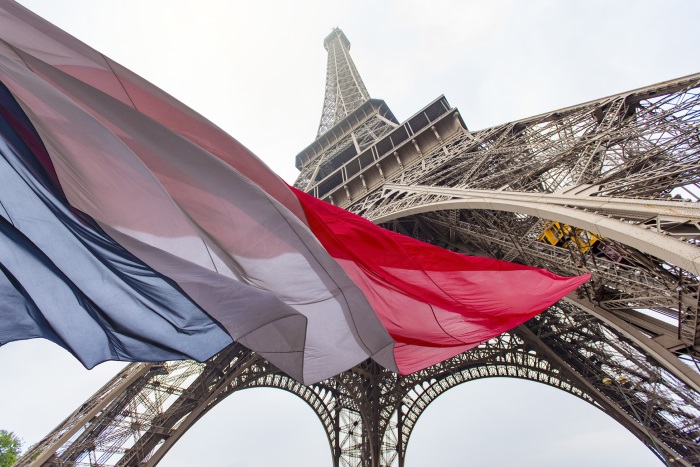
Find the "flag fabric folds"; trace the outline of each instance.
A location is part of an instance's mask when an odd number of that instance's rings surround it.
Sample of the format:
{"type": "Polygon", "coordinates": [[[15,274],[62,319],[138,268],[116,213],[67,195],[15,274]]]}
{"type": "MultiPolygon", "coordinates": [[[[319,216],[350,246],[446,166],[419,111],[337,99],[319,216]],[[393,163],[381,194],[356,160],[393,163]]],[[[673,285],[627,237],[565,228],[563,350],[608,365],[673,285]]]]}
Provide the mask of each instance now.
{"type": "Polygon", "coordinates": [[[392,370],[408,373],[450,357],[524,322],[585,281],[587,277],[563,278],[538,269],[452,253],[382,229],[365,220],[292,189],[243,146],[207,120],[146,81],[13,2],[0,2],[0,335],[0,343],[42,336],[63,346],[89,367],[106,360],[149,361],[188,358],[204,360],[237,340],[268,359],[306,385],[332,376],[370,357],[392,370]]]}
{"type": "Polygon", "coordinates": [[[561,297],[588,280],[588,275],[570,278],[558,276],[548,271],[488,258],[461,255],[379,227],[363,218],[328,204],[302,192],[295,191],[305,209],[312,230],[323,245],[362,290],[395,342],[395,358],[401,373],[408,374],[444,360],[469,349],[526,321],[561,297]]]}

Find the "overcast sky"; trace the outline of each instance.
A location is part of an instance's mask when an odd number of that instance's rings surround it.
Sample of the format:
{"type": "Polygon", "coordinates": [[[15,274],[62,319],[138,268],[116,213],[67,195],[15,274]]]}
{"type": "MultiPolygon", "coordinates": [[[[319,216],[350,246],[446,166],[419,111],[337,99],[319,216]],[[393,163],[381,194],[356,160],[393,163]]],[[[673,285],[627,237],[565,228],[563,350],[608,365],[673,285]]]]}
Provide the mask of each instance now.
{"type": "MultiPolygon", "coordinates": [[[[326,53],[321,43],[334,25],[342,28],[352,44],[351,53],[371,96],[385,100],[401,122],[443,93],[474,130],[700,71],[698,61],[700,3],[693,1],[421,1],[282,1],[144,0],[21,0],[24,5],[158,85],[216,123],[255,152],[290,183],[297,176],[293,157],[313,140],[320,119],[324,87],[326,53]]],[[[510,379],[492,379],[465,384],[440,397],[421,417],[410,440],[407,467],[482,465],[556,466],[656,466],[660,463],[640,442],[597,409],[563,392],[535,383],[510,379]]],[[[279,390],[251,390],[228,398],[186,434],[160,464],[168,467],[198,465],[248,467],[330,465],[330,453],[320,421],[302,401],[279,390]]],[[[13,430],[29,444],[35,443],[119,370],[120,363],[106,363],[89,372],[59,347],[44,341],[12,343],[0,348],[0,428],[13,430]]]]}

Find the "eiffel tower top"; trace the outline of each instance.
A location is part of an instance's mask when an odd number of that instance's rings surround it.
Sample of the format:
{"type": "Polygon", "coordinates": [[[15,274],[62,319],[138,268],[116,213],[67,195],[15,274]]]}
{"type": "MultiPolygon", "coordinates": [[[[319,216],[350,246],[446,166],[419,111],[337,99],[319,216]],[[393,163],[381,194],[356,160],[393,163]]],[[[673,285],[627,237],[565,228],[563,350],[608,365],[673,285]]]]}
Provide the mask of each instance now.
{"type": "Polygon", "coordinates": [[[324,40],[324,46],[328,53],[325,94],[322,114],[318,130],[317,137],[321,136],[337,123],[368,100],[370,96],[349,54],[350,42],[342,31],[336,27],[324,40]]]}

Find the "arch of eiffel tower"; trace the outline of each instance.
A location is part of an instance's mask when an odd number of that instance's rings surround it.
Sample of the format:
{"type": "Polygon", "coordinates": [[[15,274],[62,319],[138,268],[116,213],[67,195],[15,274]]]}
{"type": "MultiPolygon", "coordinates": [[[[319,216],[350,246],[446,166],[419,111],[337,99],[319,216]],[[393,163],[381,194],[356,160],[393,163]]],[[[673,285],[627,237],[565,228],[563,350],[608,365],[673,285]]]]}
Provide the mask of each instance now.
{"type": "Polygon", "coordinates": [[[591,272],[593,280],[532,320],[467,352],[415,374],[400,376],[368,361],[333,378],[307,387],[293,380],[258,355],[236,343],[204,363],[188,361],[130,364],[20,459],[19,465],[156,465],[189,428],[227,396],[244,389],[263,387],[283,389],[303,399],[317,415],[326,432],[333,466],[403,466],[413,427],[431,402],[452,387],[481,378],[500,377],[521,378],[552,386],[594,405],[634,434],[667,465],[700,465],[700,333],[698,327],[698,276],[700,272],[700,75],[685,77],[481,130],[470,131],[459,112],[441,96],[401,124],[384,101],[371,98],[349,54],[350,42],[338,28],[323,41],[328,54],[325,98],[317,138],[295,158],[300,174],[295,185],[318,197],[366,217],[383,226],[454,251],[492,257],[546,268],[563,276],[591,272]]]}

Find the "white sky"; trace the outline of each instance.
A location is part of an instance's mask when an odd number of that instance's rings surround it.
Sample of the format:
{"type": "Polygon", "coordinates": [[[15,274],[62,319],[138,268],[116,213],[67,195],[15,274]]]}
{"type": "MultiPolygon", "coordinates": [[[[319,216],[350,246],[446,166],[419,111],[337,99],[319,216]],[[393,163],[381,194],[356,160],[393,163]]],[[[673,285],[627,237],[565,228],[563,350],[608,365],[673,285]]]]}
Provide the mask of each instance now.
{"type": "MultiPolygon", "coordinates": [[[[334,26],[341,27],[352,43],[352,56],[372,97],[385,99],[400,121],[405,119],[443,93],[473,130],[697,72],[700,4],[694,1],[430,1],[282,1],[144,0],[21,0],[24,5],[158,85],[219,125],[249,147],[289,182],[295,179],[294,156],[313,140],[320,116],[324,87],[326,54],[321,42],[334,26]]],[[[440,397],[419,420],[409,444],[406,466],[518,465],[523,466],[653,466],[661,464],[638,440],[596,409],[567,394],[539,384],[509,379],[493,379],[465,384],[440,397]]],[[[168,467],[194,465],[250,467],[330,465],[330,456],[321,424],[305,403],[279,390],[252,390],[232,396],[203,419],[173,449],[161,464],[168,467]]],[[[0,427],[14,431],[29,444],[35,443],[122,367],[117,363],[106,363],[89,372],[59,348],[42,340],[8,344],[0,349],[0,427]]]]}

